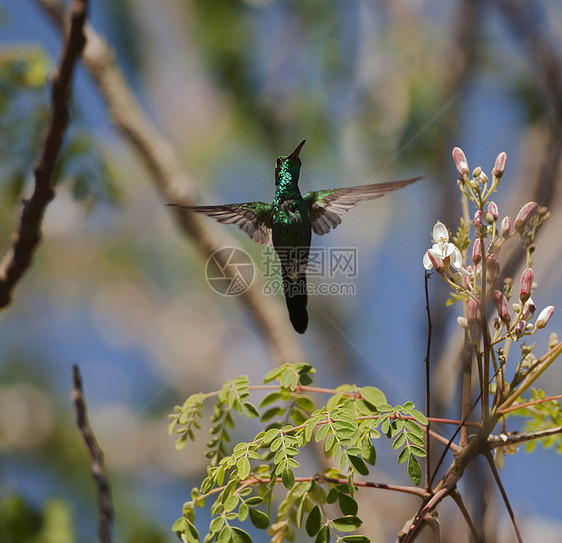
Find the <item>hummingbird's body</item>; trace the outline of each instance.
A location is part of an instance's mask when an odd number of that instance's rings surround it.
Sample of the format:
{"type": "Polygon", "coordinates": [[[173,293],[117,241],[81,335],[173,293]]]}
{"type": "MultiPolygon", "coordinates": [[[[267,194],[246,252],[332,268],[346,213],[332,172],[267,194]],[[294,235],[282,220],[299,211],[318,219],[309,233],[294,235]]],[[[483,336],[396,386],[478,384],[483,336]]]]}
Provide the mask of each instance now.
{"type": "Polygon", "coordinates": [[[275,175],[276,188],[273,203],[253,202],[212,206],[186,206],[170,204],[175,207],[190,209],[207,215],[222,223],[237,225],[255,241],[264,245],[273,244],[281,263],[284,292],[291,322],[297,332],[304,333],[308,325],[306,272],[311,242],[312,231],[319,235],[324,235],[341,223],[341,215],[356,205],[356,201],[375,199],[417,181],[420,177],[388,183],[325,190],[310,192],[302,196],[298,184],[301,165],[299,154],[305,142],[304,140],[290,155],[279,157],[276,162],[275,175]]]}

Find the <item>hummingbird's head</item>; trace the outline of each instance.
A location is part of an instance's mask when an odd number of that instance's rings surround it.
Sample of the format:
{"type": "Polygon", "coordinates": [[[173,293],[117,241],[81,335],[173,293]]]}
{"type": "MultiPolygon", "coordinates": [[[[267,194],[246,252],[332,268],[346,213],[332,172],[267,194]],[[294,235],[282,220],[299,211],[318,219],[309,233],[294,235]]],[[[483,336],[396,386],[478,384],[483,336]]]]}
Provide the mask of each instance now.
{"type": "Polygon", "coordinates": [[[301,166],[301,161],[299,157],[300,152],[306,140],[303,140],[292,153],[286,156],[281,156],[277,158],[275,172],[276,186],[281,182],[291,182],[297,183],[301,166]]]}

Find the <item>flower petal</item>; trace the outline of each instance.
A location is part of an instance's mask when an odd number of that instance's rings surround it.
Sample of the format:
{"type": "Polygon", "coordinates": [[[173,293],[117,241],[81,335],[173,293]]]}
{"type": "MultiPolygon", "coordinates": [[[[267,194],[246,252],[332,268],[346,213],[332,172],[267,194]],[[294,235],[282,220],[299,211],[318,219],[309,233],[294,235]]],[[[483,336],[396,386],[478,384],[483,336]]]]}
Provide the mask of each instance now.
{"type": "Polygon", "coordinates": [[[433,232],[433,243],[447,243],[449,239],[449,234],[447,229],[445,225],[439,221],[434,225],[433,232]]]}

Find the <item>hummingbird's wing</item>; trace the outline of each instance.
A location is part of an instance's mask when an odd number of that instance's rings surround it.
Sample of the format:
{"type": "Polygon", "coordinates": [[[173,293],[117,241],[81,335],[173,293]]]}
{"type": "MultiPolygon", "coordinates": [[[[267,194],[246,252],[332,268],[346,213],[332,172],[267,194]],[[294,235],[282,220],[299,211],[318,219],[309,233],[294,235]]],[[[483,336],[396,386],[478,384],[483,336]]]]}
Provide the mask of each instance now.
{"type": "Polygon", "coordinates": [[[310,213],[312,228],[315,233],[319,235],[327,234],[332,228],[336,228],[343,220],[339,217],[356,205],[358,201],[376,199],[395,191],[419,180],[421,177],[404,180],[377,184],[316,191],[307,193],[304,197],[310,213]]]}
{"type": "Polygon", "coordinates": [[[250,202],[246,203],[239,203],[219,205],[203,206],[188,206],[176,204],[166,204],[169,206],[193,211],[204,214],[223,224],[235,224],[249,236],[253,240],[263,245],[269,245],[272,241],[272,235],[271,206],[262,202],[250,202]]]}

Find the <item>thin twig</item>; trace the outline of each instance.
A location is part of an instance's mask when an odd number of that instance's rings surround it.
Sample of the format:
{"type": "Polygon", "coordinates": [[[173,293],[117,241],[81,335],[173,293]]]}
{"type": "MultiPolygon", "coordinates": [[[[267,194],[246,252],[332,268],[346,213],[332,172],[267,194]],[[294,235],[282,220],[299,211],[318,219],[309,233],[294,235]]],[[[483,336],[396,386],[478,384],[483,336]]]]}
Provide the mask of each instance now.
{"type": "MultiPolygon", "coordinates": [[[[429,497],[429,494],[423,489],[413,486],[408,486],[380,483],[372,481],[353,481],[353,485],[362,488],[373,488],[409,494],[424,498],[429,497]]],[[[348,485],[350,481],[346,478],[339,478],[325,477],[321,475],[315,475],[313,476],[305,476],[295,477],[295,482],[299,483],[315,481],[319,484],[326,483],[341,485],[348,485]]],[[[272,480],[269,478],[250,477],[247,479],[239,482],[238,491],[249,486],[261,484],[270,484],[272,480]]],[[[201,500],[218,493],[222,492],[228,485],[222,485],[214,488],[196,499],[201,500]]],[[[275,483],[282,483],[282,478],[275,478],[275,483]]]]}
{"type": "Polygon", "coordinates": [[[484,539],[477,529],[464,503],[460,494],[457,489],[453,489],[450,494],[453,499],[457,505],[467,524],[469,528],[473,538],[477,543],[484,543],[484,539]]]}
{"type": "Polygon", "coordinates": [[[0,309],[10,305],[14,289],[31,264],[34,253],[41,239],[41,226],[46,207],[54,197],[53,176],[58,155],[62,146],[64,134],[70,119],[67,107],[67,102],[72,86],[72,80],[75,67],[85,45],[84,28],[89,0],[74,0],[70,10],[70,23],[69,30],[65,38],[60,60],[51,80],[52,87],[50,117],[44,136],[40,153],[34,169],[35,182],[32,196],[24,203],[17,232],[13,234],[11,247],[0,261],[0,309]]]}
{"type": "Polygon", "coordinates": [[[496,483],[499,489],[505,504],[507,510],[510,517],[516,533],[517,539],[519,543],[524,543],[523,538],[521,533],[513,510],[510,503],[504,487],[502,482],[500,478],[492,456],[489,450],[485,455],[494,477],[496,483]]]}
{"type": "Polygon", "coordinates": [[[411,524],[405,536],[402,541],[402,543],[407,543],[412,542],[417,530],[425,519],[426,515],[428,515],[434,510],[438,503],[444,499],[451,489],[444,486],[433,495],[433,496],[416,516],[414,520],[411,524]]]}
{"type": "MultiPolygon", "coordinates": [[[[84,63],[105,100],[112,120],[131,144],[149,171],[153,184],[165,202],[192,204],[194,200],[191,189],[195,188],[202,192],[180,169],[181,161],[176,155],[171,145],[156,128],[145,113],[115,62],[115,54],[105,39],[93,30],[91,26],[86,26],[87,45],[84,51],[84,63]]],[[[301,362],[307,359],[289,321],[286,311],[275,297],[262,294],[263,283],[257,275],[251,287],[240,294],[239,298],[246,306],[271,347],[277,363],[288,362],[301,362]]],[[[218,233],[218,228],[210,220],[200,217],[196,213],[171,209],[182,234],[192,242],[205,260],[214,255],[227,275],[233,280],[238,270],[228,264],[222,253],[215,253],[221,248],[238,246],[235,240],[225,229],[218,233]]],[[[59,0],[36,0],[60,30],[64,29],[64,4],[59,0]]]]}
{"type": "Polygon", "coordinates": [[[428,422],[426,430],[426,450],[425,467],[426,491],[430,488],[429,484],[431,476],[430,441],[431,431],[429,418],[431,414],[430,364],[430,360],[432,333],[432,324],[429,300],[429,292],[428,283],[430,276],[427,270],[425,273],[425,293],[426,309],[428,325],[425,365],[426,415],[428,418],[428,422]]]}
{"type": "Polygon", "coordinates": [[[109,481],[105,472],[103,453],[98,445],[94,434],[89,424],[87,414],[87,408],[82,387],[82,382],[78,366],[74,364],[72,373],[73,385],[73,399],[75,406],[77,425],[81,433],[91,461],[90,469],[95,481],[97,490],[99,523],[98,530],[99,539],[101,543],[111,543],[112,538],[113,509],[109,481]]]}
{"type": "Polygon", "coordinates": [[[491,448],[514,445],[538,439],[541,439],[562,433],[562,426],[559,426],[534,432],[528,432],[513,434],[490,435],[488,438],[488,442],[491,448]]]}
{"type": "Polygon", "coordinates": [[[562,399],[562,394],[553,396],[539,399],[515,405],[508,408],[498,410],[498,413],[503,415],[510,412],[540,404],[555,400],[562,399]]]}

